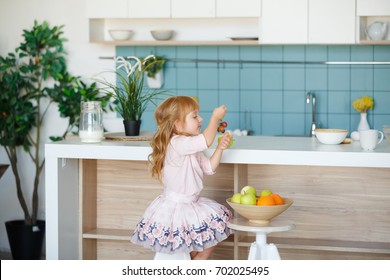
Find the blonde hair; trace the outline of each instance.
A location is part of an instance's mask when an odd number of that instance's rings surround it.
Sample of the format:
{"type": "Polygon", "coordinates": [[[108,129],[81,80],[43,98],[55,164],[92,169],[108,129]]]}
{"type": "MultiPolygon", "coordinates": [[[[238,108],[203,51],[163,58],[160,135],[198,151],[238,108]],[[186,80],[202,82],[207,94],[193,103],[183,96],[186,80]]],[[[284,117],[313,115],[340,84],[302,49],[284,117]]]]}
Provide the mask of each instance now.
{"type": "Polygon", "coordinates": [[[199,110],[199,105],[192,97],[184,96],[177,96],[173,97],[169,97],[158,106],[154,115],[158,129],[151,142],[152,152],[148,157],[148,159],[152,166],[151,170],[152,176],[162,180],[162,170],[164,166],[164,162],[168,145],[169,145],[170,140],[174,134],[179,134],[181,133],[175,129],[175,122],[178,121],[184,124],[186,116],[188,113],[199,110]]]}

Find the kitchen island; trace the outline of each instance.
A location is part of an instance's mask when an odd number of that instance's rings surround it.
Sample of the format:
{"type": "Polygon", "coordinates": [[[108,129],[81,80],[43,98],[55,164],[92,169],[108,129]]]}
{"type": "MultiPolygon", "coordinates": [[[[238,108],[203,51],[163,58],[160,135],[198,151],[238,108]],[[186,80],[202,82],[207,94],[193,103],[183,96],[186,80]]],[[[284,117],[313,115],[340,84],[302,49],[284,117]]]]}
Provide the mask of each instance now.
{"type": "MultiPolygon", "coordinates": [[[[252,136],[247,137],[236,137],[233,147],[224,153],[220,166],[215,175],[205,177],[205,186],[202,194],[226,205],[225,199],[246,185],[255,186],[258,190],[269,189],[294,200],[294,204],[276,219],[290,219],[296,226],[294,230],[270,235],[269,240],[277,245],[283,259],[390,259],[390,162],[390,142],[381,142],[375,151],[363,152],[358,143],[325,146],[312,137],[286,137],[252,136]]],[[[153,253],[129,242],[132,230],[147,206],[162,190],[161,184],[150,176],[146,159],[151,150],[148,141],[104,141],[98,144],[83,144],[76,138],[56,143],[46,144],[46,258],[51,259],[153,259],[153,253]]],[[[216,259],[246,259],[249,246],[255,237],[251,234],[237,233],[217,247],[212,257],[216,259]]],[[[211,155],[215,147],[215,143],[205,153],[211,155]]]]}

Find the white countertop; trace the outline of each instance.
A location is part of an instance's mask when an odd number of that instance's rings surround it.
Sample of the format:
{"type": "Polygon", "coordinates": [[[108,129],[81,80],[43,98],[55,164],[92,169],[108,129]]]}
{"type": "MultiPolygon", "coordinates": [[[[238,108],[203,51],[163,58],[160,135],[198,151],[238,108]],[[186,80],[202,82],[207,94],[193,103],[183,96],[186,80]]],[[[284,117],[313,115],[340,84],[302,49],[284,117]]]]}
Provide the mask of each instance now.
{"type": "MultiPolygon", "coordinates": [[[[359,167],[379,167],[390,168],[390,143],[384,140],[374,151],[363,151],[357,141],[350,144],[330,145],[325,145],[320,143],[313,137],[283,137],[261,136],[250,136],[248,137],[235,137],[235,141],[234,146],[224,152],[221,162],[225,163],[258,164],[299,165],[332,166],[359,167]]],[[[70,140],[46,144],[46,157],[65,158],[96,159],[131,160],[146,160],[151,151],[148,141],[120,141],[104,140],[100,143],[94,144],[89,144],[81,143],[78,137],[70,140]]],[[[210,156],[215,148],[216,142],[205,153],[210,156]]]]}

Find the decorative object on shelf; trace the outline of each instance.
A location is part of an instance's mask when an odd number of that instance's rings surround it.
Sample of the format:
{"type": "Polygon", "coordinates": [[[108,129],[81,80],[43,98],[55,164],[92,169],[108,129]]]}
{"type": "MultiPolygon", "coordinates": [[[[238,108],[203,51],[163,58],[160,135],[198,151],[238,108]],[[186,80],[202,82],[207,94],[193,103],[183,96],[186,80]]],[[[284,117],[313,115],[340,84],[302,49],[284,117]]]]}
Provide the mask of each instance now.
{"type": "Polygon", "coordinates": [[[129,40],[133,34],[134,32],[131,30],[108,30],[109,33],[112,39],[116,41],[122,41],[129,40]]]}
{"type": "Polygon", "coordinates": [[[367,36],[367,39],[372,40],[383,40],[386,38],[388,26],[388,22],[381,22],[377,21],[375,22],[374,22],[368,26],[367,27],[365,31],[367,36]]]}
{"type": "Polygon", "coordinates": [[[97,81],[106,87],[102,89],[106,94],[114,99],[115,109],[122,117],[124,121],[125,131],[126,136],[134,136],[139,135],[142,115],[150,103],[156,105],[155,101],[166,91],[160,91],[148,89],[144,85],[144,81],[148,68],[153,66],[157,61],[154,55],[150,55],[141,60],[133,55],[126,58],[121,56],[115,57],[115,60],[118,66],[116,71],[114,71],[118,79],[117,83],[113,84],[104,80],[97,81]],[[136,121],[128,123],[135,126],[132,129],[125,122],[129,121],[136,121]],[[146,65],[150,59],[154,61],[146,65]]]}
{"type": "Polygon", "coordinates": [[[173,36],[174,35],[174,31],[172,30],[151,30],[150,32],[152,36],[155,40],[161,41],[170,40],[173,36]]]}
{"type": "Polygon", "coordinates": [[[102,113],[103,113],[100,101],[89,101],[85,102],[81,102],[80,126],[79,129],[79,137],[81,138],[81,142],[88,143],[99,143],[103,138],[103,132],[102,113]]]}
{"type": "Polygon", "coordinates": [[[360,121],[358,127],[358,131],[370,129],[369,122],[368,124],[367,117],[367,110],[372,109],[373,109],[374,105],[374,103],[373,99],[369,96],[364,96],[361,98],[359,98],[355,100],[352,104],[352,105],[355,109],[356,110],[361,113],[360,116],[360,121]]]}
{"type": "MultiPolygon", "coordinates": [[[[155,56],[145,61],[145,66],[146,70],[145,70],[147,78],[146,77],[147,83],[149,88],[158,89],[162,87],[164,82],[164,80],[163,71],[166,60],[161,56],[155,56]]],[[[142,63],[145,59],[141,59],[142,63]]]]}

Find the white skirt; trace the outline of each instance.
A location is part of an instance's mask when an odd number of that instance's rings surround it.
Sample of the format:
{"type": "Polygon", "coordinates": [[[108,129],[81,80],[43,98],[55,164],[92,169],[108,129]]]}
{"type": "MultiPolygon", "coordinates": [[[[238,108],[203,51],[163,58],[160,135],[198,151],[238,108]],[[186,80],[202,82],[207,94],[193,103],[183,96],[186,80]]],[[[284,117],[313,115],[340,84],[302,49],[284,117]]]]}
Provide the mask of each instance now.
{"type": "Polygon", "coordinates": [[[131,240],[134,244],[139,244],[156,252],[171,254],[179,252],[188,253],[192,251],[202,251],[207,248],[214,246],[228,237],[228,236],[234,232],[225,225],[232,217],[231,211],[224,206],[210,199],[201,197],[197,195],[185,195],[165,190],[163,194],[157,197],[149,206],[146,210],[143,217],[136,227],[131,240]]]}

